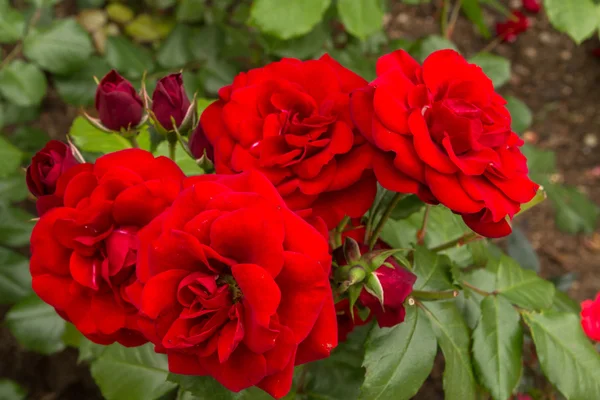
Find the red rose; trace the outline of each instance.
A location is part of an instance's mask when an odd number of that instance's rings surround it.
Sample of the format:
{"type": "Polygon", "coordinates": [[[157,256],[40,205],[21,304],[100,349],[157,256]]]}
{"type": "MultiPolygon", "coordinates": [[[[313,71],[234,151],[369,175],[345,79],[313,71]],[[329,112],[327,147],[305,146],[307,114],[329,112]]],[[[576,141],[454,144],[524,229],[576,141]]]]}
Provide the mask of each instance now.
{"type": "Polygon", "coordinates": [[[125,79],[114,70],[111,70],[100,82],[96,91],[95,104],[100,120],[105,127],[114,131],[118,131],[136,126],[140,123],[143,114],[144,106],[141,99],[130,82],[125,79]]]}
{"type": "Polygon", "coordinates": [[[40,216],[56,204],[60,204],[59,200],[54,195],[59,177],[66,171],[79,163],[73,154],[69,146],[59,141],[51,140],[46,144],[44,148],[34,155],[31,164],[27,169],[26,178],[28,188],[31,193],[38,198],[36,205],[40,216]]]}
{"type": "Polygon", "coordinates": [[[361,217],[371,205],[376,191],[376,183],[370,171],[372,151],[371,146],[356,131],[350,117],[348,104],[350,91],[365,86],[367,82],[326,55],[317,60],[305,61],[286,59],[238,75],[232,84],[219,90],[220,99],[206,109],[201,118],[202,127],[215,150],[215,172],[229,174],[254,169],[262,171],[274,184],[292,211],[313,207],[316,214],[324,218],[331,229],[345,216],[361,217]]]}
{"type": "Polygon", "coordinates": [[[600,341],[600,292],[594,300],[586,300],[581,303],[581,321],[582,327],[587,336],[592,340],[596,341],[600,341]]]}
{"type": "Polygon", "coordinates": [[[303,363],[326,357],[337,344],[337,333],[333,300],[328,278],[331,263],[327,242],[319,232],[287,208],[271,183],[259,172],[248,172],[237,175],[207,175],[190,178],[183,184],[186,188],[168,210],[141,231],[137,274],[139,288],[129,288],[141,311],[140,327],[159,351],[167,353],[170,372],[191,375],[211,375],[229,390],[236,391],[256,385],[278,399],[290,390],[294,366],[303,363]]]}
{"type": "Polygon", "coordinates": [[[173,130],[173,122],[170,117],[174,119],[176,127],[180,127],[187,113],[190,106],[190,102],[183,86],[182,73],[177,73],[165,77],[159,80],[152,97],[152,110],[157,120],[166,131],[173,130]]]}
{"type": "Polygon", "coordinates": [[[541,10],[541,1],[539,0],[522,0],[522,4],[523,8],[529,12],[536,14],[541,10]]]}
{"type": "Polygon", "coordinates": [[[212,161],[214,160],[214,150],[211,144],[206,137],[203,130],[201,125],[199,124],[191,135],[188,145],[191,152],[195,159],[199,159],[205,154],[208,159],[212,161]]]}
{"type": "Polygon", "coordinates": [[[137,309],[130,301],[125,291],[135,280],[135,272],[137,248],[137,232],[170,205],[180,191],[184,175],[176,164],[164,157],[154,158],[151,153],[137,149],[129,149],[109,154],[99,158],[95,164],[80,164],[70,169],[57,180],[56,192],[63,202],[63,206],[51,210],[42,216],[34,228],[31,239],[32,255],[30,265],[33,289],[44,301],[56,308],[60,315],[74,324],[87,337],[96,343],[107,344],[117,341],[126,346],[140,345],[146,341],[137,330],[137,309]]]}
{"type": "Polygon", "coordinates": [[[368,88],[354,92],[351,102],[352,116],[363,133],[380,151],[373,159],[373,167],[378,180],[382,186],[392,191],[417,194],[422,200],[434,204],[441,203],[462,216],[467,225],[477,233],[490,237],[502,237],[512,232],[509,221],[520,209],[520,205],[532,199],[539,187],[528,178],[526,160],[518,148],[524,143],[510,128],[511,118],[505,106],[506,101],[494,91],[492,83],[479,67],[469,63],[455,51],[445,50],[435,52],[426,59],[422,67],[404,51],[400,50],[379,58],[377,65],[378,77],[368,88]]]}
{"type": "Polygon", "coordinates": [[[520,34],[526,31],[529,27],[529,19],[524,14],[519,11],[513,11],[509,19],[501,23],[496,23],[496,29],[497,35],[501,37],[505,42],[514,42],[520,34]]]}

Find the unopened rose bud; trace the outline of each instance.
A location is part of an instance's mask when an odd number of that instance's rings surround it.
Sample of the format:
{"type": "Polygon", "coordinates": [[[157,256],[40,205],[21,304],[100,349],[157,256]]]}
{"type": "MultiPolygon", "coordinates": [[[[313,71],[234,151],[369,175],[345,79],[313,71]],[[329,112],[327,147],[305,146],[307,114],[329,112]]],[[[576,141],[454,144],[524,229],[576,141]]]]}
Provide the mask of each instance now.
{"type": "Polygon", "coordinates": [[[541,9],[541,0],[522,0],[522,4],[524,9],[529,12],[534,14],[538,13],[541,9]]]}
{"type": "Polygon", "coordinates": [[[211,162],[214,157],[214,152],[213,147],[206,137],[203,130],[201,125],[199,123],[198,125],[192,134],[189,140],[188,145],[191,152],[195,159],[200,159],[205,155],[211,162]]]}
{"type": "Polygon", "coordinates": [[[101,80],[96,91],[95,104],[101,124],[110,130],[116,131],[127,130],[138,125],[142,119],[144,107],[141,99],[130,82],[125,79],[114,70],[112,70],[101,80]]]}
{"type": "Polygon", "coordinates": [[[181,126],[190,108],[191,103],[186,94],[183,85],[182,75],[179,73],[169,75],[158,81],[157,85],[152,97],[152,111],[157,122],[167,131],[171,131],[181,126]]]}

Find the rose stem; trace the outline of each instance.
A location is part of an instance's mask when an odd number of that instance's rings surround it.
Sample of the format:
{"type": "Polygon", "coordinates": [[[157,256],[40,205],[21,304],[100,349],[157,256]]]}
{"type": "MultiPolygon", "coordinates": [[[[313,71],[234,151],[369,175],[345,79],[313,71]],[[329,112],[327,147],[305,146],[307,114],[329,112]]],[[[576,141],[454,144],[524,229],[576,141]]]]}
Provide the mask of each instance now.
{"type": "Polygon", "coordinates": [[[397,205],[404,196],[402,193],[396,193],[393,198],[391,202],[388,204],[387,208],[382,216],[379,221],[373,233],[370,238],[369,245],[369,249],[371,250],[373,249],[382,230],[386,222],[390,216],[397,205]]]}

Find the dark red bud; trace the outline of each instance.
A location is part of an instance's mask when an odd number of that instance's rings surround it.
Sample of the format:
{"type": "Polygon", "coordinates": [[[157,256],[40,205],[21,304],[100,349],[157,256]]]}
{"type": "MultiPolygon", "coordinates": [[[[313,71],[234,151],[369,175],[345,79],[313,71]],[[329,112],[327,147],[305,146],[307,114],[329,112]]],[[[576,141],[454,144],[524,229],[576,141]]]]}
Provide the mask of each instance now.
{"type": "Polygon", "coordinates": [[[44,148],[35,154],[32,159],[31,165],[27,168],[26,179],[29,190],[34,196],[39,197],[53,194],[56,189],[56,183],[61,175],[67,170],[78,163],[71,150],[67,144],[55,140],[51,140],[46,144],[44,148]]]}
{"type": "Polygon", "coordinates": [[[152,97],[152,110],[156,119],[164,129],[168,131],[173,130],[173,123],[171,118],[175,119],[175,126],[180,127],[190,106],[190,102],[184,89],[182,75],[179,73],[169,75],[158,81],[157,85],[152,97]]]}
{"type": "Polygon", "coordinates": [[[202,128],[200,124],[198,125],[190,137],[188,145],[191,152],[195,159],[199,159],[206,153],[207,158],[212,162],[214,158],[214,151],[213,147],[206,137],[202,128]]]}
{"type": "Polygon", "coordinates": [[[529,12],[534,14],[538,13],[541,9],[541,0],[522,0],[522,5],[525,10],[529,12]]]}

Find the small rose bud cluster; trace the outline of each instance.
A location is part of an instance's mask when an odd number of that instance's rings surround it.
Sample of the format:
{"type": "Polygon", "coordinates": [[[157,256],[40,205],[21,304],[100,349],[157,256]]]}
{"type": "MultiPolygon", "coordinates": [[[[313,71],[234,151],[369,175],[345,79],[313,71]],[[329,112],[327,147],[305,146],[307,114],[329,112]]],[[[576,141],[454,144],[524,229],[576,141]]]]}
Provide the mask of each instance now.
{"type": "MultiPolygon", "coordinates": [[[[507,20],[496,24],[496,30],[497,34],[502,40],[502,41],[511,43],[515,41],[519,35],[527,31],[530,26],[530,21],[528,17],[520,11],[516,10],[509,15],[507,20]]],[[[522,9],[532,14],[536,14],[540,12],[541,8],[541,0],[522,0],[522,9]]]]}

